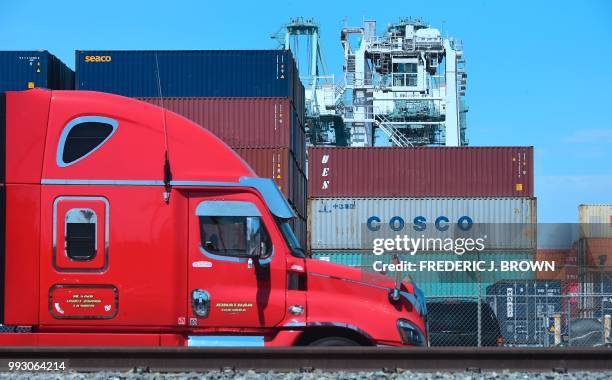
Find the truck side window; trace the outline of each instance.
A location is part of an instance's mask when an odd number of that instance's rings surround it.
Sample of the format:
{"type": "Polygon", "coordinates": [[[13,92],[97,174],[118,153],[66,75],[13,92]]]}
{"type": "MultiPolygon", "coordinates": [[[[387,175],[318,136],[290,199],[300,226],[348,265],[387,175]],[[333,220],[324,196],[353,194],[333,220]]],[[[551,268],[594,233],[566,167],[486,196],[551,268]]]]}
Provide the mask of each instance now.
{"type": "Polygon", "coordinates": [[[201,247],[206,251],[215,254],[236,257],[251,257],[247,251],[248,245],[247,238],[247,225],[250,219],[255,219],[260,226],[261,256],[264,259],[270,256],[272,252],[272,245],[269,235],[259,217],[253,216],[199,216],[200,225],[201,247]]]}
{"type": "Polygon", "coordinates": [[[106,117],[90,116],[85,116],[74,119],[66,125],[61,135],[58,147],[57,162],[58,166],[63,167],[70,165],[77,162],[91,154],[107,141],[115,131],[118,125],[117,121],[106,117]]]}
{"type": "Polygon", "coordinates": [[[97,237],[97,215],[93,210],[86,208],[73,208],[66,213],[65,228],[65,245],[66,255],[71,259],[77,261],[88,261],[96,257],[97,237]]]}

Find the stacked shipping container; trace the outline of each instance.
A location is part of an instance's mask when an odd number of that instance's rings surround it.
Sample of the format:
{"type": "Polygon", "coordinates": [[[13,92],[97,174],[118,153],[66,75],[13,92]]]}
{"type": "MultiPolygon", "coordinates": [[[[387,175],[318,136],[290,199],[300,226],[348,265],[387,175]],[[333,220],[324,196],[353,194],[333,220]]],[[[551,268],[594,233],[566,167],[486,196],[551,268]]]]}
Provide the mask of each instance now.
{"type": "Polygon", "coordinates": [[[139,98],[142,100],[157,105],[184,116],[211,131],[231,147],[238,148],[270,147],[287,148],[289,153],[293,155],[300,171],[304,172],[306,158],[305,133],[300,120],[299,112],[292,106],[290,99],[284,98],[217,98],[202,97],[194,98],[139,98]]]}
{"type": "MultiPolygon", "coordinates": [[[[4,134],[6,130],[5,126],[6,100],[6,91],[18,91],[39,88],[65,90],[74,88],[74,72],[55,56],[46,51],[0,51],[0,132],[0,159],[2,163],[0,171],[0,209],[6,210],[5,164],[5,152],[6,146],[4,134]]],[[[5,232],[5,212],[1,212],[0,217],[0,230],[5,232]]],[[[4,258],[0,264],[0,272],[4,277],[4,258]]],[[[4,232],[0,238],[0,246],[4,248],[4,232]]],[[[4,311],[0,309],[0,314],[4,311]]]]}
{"type": "Polygon", "coordinates": [[[300,168],[288,147],[281,147],[279,148],[233,148],[256,172],[260,177],[273,178],[279,188],[285,195],[296,212],[298,216],[294,222],[293,229],[301,244],[305,247],[306,241],[306,199],[307,183],[305,174],[300,168]]]}
{"type": "Polygon", "coordinates": [[[594,318],[600,318],[604,315],[612,313],[612,204],[597,204],[595,205],[579,205],[579,239],[576,244],[578,253],[579,271],[579,293],[588,295],[580,298],[581,317],[594,318]]]}
{"type": "Polygon", "coordinates": [[[65,90],[74,88],[74,72],[69,68],[55,56],[46,51],[2,51],[0,54],[0,92],[25,90],[33,88],[43,88],[65,90]]]}
{"type": "Polygon", "coordinates": [[[295,224],[295,231],[302,244],[306,244],[306,162],[304,116],[304,87],[300,81],[296,65],[290,51],[272,50],[252,50],[248,51],[76,51],[77,89],[102,91],[133,97],[168,109],[185,117],[210,130],[236,151],[254,170],[259,176],[273,178],[299,216],[295,224]]]}
{"type": "MultiPolygon", "coordinates": [[[[441,297],[460,298],[472,297],[479,294],[484,295],[486,287],[504,277],[498,274],[485,273],[481,274],[469,271],[454,271],[444,272],[422,271],[409,272],[411,278],[417,283],[426,296],[437,298],[441,297]]],[[[468,253],[459,256],[452,252],[426,252],[420,251],[413,255],[403,253],[398,255],[399,260],[418,265],[424,258],[440,261],[447,261],[456,262],[460,260],[465,261],[487,260],[498,262],[504,260],[529,260],[533,258],[533,254],[528,251],[489,251],[482,254],[468,253]]],[[[339,263],[359,268],[371,272],[375,261],[380,261],[386,264],[392,262],[391,255],[375,256],[370,251],[346,250],[319,250],[313,252],[313,258],[339,263]]],[[[512,275],[512,279],[526,281],[533,279],[533,274],[526,272],[520,272],[512,275]]],[[[380,272],[394,277],[394,272],[380,272]]]]}
{"type": "Polygon", "coordinates": [[[288,99],[278,98],[141,98],[139,99],[161,106],[186,117],[214,133],[230,146],[247,161],[259,176],[273,178],[303,220],[306,216],[306,181],[305,168],[306,164],[305,131],[299,123],[299,114],[288,99]]]}
{"type": "Polygon", "coordinates": [[[558,280],[567,284],[572,283],[576,284],[578,279],[577,262],[577,246],[576,244],[569,248],[547,249],[538,248],[536,252],[536,261],[554,261],[557,269],[553,272],[547,271],[536,272],[536,279],[541,280],[558,280]]]}
{"type": "MultiPolygon", "coordinates": [[[[562,282],[554,280],[532,280],[530,281],[502,281],[486,287],[486,300],[494,311],[500,324],[500,330],[506,342],[510,342],[514,345],[527,345],[550,346],[554,345],[554,336],[549,327],[554,325],[554,315],[561,314],[563,305],[561,294],[563,290],[562,282]]],[[[566,334],[568,329],[563,329],[562,334],[566,334]]]]}
{"type": "Polygon", "coordinates": [[[533,147],[461,147],[379,148],[314,148],[309,151],[309,163],[311,167],[309,171],[309,198],[363,197],[533,197],[533,147]]]}
{"type": "MultiPolygon", "coordinates": [[[[421,231],[429,237],[436,236],[434,221],[440,220],[449,225],[456,225],[462,218],[483,227],[496,236],[485,244],[485,250],[476,256],[469,254],[459,256],[452,252],[419,252],[414,257],[400,256],[400,260],[470,260],[477,257],[481,260],[497,262],[504,260],[533,260],[535,247],[536,201],[533,197],[533,149],[528,147],[385,148],[338,148],[318,147],[309,149],[309,210],[308,237],[313,257],[371,269],[375,260],[390,261],[389,255],[374,256],[372,250],[371,231],[379,226],[386,228],[392,233],[418,235],[421,231]]],[[[482,277],[475,273],[410,273],[429,296],[469,296],[485,290],[486,286],[503,279],[529,280],[535,276],[533,272],[510,273],[501,271],[482,277]]]]}
{"type": "Polygon", "coordinates": [[[298,104],[302,95],[296,66],[290,51],[282,50],[237,50],[233,51],[217,50],[193,50],[189,51],[76,51],[76,77],[77,89],[101,91],[131,97],[230,97],[270,97],[289,98],[294,104],[298,104]]]}
{"type": "Polygon", "coordinates": [[[455,224],[463,217],[467,217],[486,227],[491,236],[486,243],[487,249],[518,250],[532,249],[535,245],[535,234],[529,232],[536,219],[535,210],[535,202],[533,198],[461,198],[457,197],[439,198],[313,198],[309,200],[309,213],[311,217],[310,234],[310,246],[313,251],[333,249],[367,250],[372,248],[368,235],[372,228],[379,228],[378,224],[391,227],[393,232],[403,234],[415,232],[414,226],[429,237],[448,237],[453,234],[452,229],[433,234],[430,230],[436,228],[432,224],[436,218],[443,216],[449,220],[443,224],[455,224]],[[520,224],[526,226],[521,236],[514,236],[515,230],[507,228],[507,224],[520,224]],[[415,217],[422,217],[424,225],[418,226],[415,217]],[[376,226],[367,220],[380,220],[376,226]]]}

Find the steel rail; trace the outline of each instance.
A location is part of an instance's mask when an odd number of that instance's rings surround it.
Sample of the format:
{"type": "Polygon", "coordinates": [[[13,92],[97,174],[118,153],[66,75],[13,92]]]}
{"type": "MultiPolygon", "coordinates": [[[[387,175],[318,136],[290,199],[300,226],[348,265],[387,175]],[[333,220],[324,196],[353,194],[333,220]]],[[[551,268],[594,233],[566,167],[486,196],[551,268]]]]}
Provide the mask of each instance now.
{"type": "Polygon", "coordinates": [[[342,347],[251,348],[176,348],[106,347],[102,348],[82,347],[0,347],[0,361],[3,371],[7,370],[7,361],[64,361],[67,369],[78,371],[121,370],[139,369],[158,372],[196,371],[226,368],[244,369],[307,370],[314,369],[337,370],[386,370],[406,369],[422,371],[481,371],[506,369],[528,371],[593,371],[612,370],[612,349],[607,348],[440,348],[342,347]]]}

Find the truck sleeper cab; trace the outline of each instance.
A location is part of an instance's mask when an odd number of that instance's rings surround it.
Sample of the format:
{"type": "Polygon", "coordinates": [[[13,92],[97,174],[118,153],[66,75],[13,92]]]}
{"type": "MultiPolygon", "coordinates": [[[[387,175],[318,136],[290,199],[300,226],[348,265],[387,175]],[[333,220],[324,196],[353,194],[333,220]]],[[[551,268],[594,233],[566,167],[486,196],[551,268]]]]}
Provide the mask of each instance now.
{"type": "Polygon", "coordinates": [[[152,105],[115,95],[83,91],[32,90],[6,93],[0,100],[4,150],[1,195],[2,202],[3,328],[0,338],[1,345],[79,345],[192,346],[239,345],[243,346],[338,345],[427,345],[426,310],[423,296],[412,283],[395,283],[387,277],[306,258],[288,224],[294,213],[272,180],[257,177],[251,168],[223,142],[203,128],[178,115],[152,105]]]}

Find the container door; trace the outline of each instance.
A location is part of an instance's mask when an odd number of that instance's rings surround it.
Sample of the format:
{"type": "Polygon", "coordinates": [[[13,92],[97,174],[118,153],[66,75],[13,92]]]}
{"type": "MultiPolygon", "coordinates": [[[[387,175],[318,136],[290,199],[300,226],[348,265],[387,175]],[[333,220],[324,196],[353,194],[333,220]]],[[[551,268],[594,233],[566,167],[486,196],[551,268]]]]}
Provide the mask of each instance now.
{"type": "Polygon", "coordinates": [[[275,326],[284,318],[286,281],[284,255],[277,252],[279,236],[272,217],[267,209],[263,207],[259,198],[249,192],[235,194],[190,194],[189,211],[188,297],[189,307],[187,324],[192,327],[266,327],[275,326]]]}

